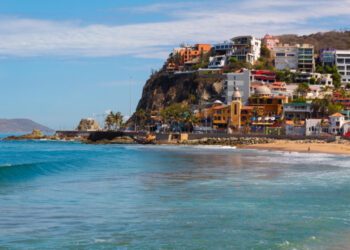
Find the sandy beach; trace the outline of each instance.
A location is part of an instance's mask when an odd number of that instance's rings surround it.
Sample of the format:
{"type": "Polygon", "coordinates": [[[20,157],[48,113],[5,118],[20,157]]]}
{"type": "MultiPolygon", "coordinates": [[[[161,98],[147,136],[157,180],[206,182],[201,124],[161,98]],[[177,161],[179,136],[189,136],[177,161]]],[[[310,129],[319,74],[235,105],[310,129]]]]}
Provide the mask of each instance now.
{"type": "Polygon", "coordinates": [[[284,140],[277,140],[273,142],[265,144],[259,144],[253,145],[241,146],[241,148],[254,149],[276,150],[285,151],[297,152],[312,153],[324,153],[350,155],[350,141],[344,141],[331,143],[321,142],[308,142],[284,140]]]}

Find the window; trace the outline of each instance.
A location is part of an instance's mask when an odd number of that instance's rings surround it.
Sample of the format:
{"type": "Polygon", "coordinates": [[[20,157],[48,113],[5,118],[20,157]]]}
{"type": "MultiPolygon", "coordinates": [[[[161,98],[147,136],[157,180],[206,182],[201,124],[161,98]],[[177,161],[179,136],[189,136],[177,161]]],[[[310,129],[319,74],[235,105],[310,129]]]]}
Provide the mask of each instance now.
{"type": "Polygon", "coordinates": [[[344,59],[342,59],[338,58],[337,61],[337,63],[342,63],[343,64],[344,63],[344,59]]]}
{"type": "Polygon", "coordinates": [[[285,55],[285,53],[276,53],[276,56],[280,57],[284,57],[285,55]]]}

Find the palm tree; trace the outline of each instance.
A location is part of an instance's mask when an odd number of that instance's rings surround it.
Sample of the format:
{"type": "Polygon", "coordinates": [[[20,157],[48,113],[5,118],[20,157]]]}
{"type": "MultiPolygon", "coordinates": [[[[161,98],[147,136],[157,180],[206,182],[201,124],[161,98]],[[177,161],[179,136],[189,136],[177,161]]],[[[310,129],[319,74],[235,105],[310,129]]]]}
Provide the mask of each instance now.
{"type": "Polygon", "coordinates": [[[113,112],[111,111],[107,116],[105,119],[105,129],[110,130],[111,130],[112,127],[114,123],[114,118],[115,116],[113,112]]]}
{"type": "Polygon", "coordinates": [[[114,125],[115,129],[119,129],[122,126],[123,122],[123,116],[120,112],[116,112],[114,115],[114,125]]]}

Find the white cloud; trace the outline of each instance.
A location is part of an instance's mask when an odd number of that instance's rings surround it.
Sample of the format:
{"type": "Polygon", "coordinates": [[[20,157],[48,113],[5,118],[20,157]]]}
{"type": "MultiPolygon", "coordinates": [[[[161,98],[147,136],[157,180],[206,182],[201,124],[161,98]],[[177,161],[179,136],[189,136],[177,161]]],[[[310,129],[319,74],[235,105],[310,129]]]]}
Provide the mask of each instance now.
{"type": "Polygon", "coordinates": [[[129,11],[142,11],[152,13],[166,11],[169,16],[176,17],[175,20],[152,23],[144,23],[128,25],[105,25],[101,24],[83,25],[78,22],[56,22],[52,21],[15,18],[0,18],[0,56],[63,56],[86,57],[101,57],[131,55],[136,57],[153,58],[165,58],[168,54],[170,48],[182,42],[212,42],[224,40],[236,35],[250,34],[261,36],[266,33],[276,34],[291,33],[305,34],[311,32],[321,31],[330,27],[320,28],[313,22],[333,17],[333,21],[342,18],[343,22],[350,21],[350,0],[327,1],[323,0],[316,1],[312,0],[288,0],[284,1],[270,0],[265,1],[255,0],[250,0],[235,4],[228,2],[224,2],[207,5],[190,4],[183,10],[184,3],[158,4],[134,8],[129,11]]]}

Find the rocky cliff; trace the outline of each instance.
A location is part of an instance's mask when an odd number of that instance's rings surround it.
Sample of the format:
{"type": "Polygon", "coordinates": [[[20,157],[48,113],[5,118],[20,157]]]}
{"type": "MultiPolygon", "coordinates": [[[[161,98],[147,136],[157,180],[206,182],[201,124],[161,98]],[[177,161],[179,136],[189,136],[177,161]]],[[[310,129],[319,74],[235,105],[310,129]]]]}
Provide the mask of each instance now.
{"type": "Polygon", "coordinates": [[[222,75],[214,74],[201,74],[197,73],[183,74],[168,74],[162,70],[161,72],[154,74],[146,83],[143,89],[142,96],[137,106],[137,110],[144,109],[142,110],[148,111],[159,110],[174,103],[197,104],[208,101],[213,101],[218,99],[222,99],[223,77],[222,75]]]}

